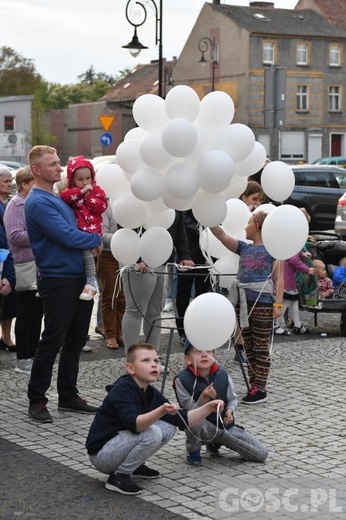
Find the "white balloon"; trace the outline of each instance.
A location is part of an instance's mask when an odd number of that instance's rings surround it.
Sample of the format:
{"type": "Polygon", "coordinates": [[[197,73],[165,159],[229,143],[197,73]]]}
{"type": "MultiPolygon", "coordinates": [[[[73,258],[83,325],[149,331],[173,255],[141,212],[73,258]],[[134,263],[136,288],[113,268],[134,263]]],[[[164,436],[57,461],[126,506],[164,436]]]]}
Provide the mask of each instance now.
{"type": "Polygon", "coordinates": [[[197,143],[195,148],[192,153],[185,157],[185,160],[195,164],[197,164],[199,160],[201,155],[212,147],[212,139],[210,133],[207,128],[201,127],[196,127],[197,135],[197,143]]]}
{"type": "Polygon", "coordinates": [[[239,198],[239,197],[245,190],[247,186],[247,177],[235,175],[233,175],[229,187],[225,190],[220,193],[225,196],[226,199],[233,198],[239,198]]]}
{"type": "Polygon", "coordinates": [[[210,256],[218,259],[228,257],[232,254],[230,250],[225,247],[212,233],[209,228],[205,228],[201,233],[199,242],[201,250],[206,252],[210,256]]]}
{"type": "Polygon", "coordinates": [[[162,198],[159,198],[153,201],[149,201],[145,202],[146,208],[151,211],[158,212],[162,212],[168,209],[168,206],[163,202],[162,198]]]}
{"type": "Polygon", "coordinates": [[[133,128],[127,132],[124,138],[124,140],[133,139],[140,140],[147,135],[147,133],[143,128],[139,127],[134,127],[136,128],[133,128]]]}
{"type": "Polygon", "coordinates": [[[163,194],[162,194],[161,198],[163,202],[167,207],[182,211],[186,210],[191,208],[192,201],[194,200],[194,197],[186,199],[181,199],[174,197],[167,191],[164,190],[163,194]]]}
{"type": "Polygon", "coordinates": [[[184,328],[187,338],[194,347],[199,350],[209,351],[214,350],[222,346],[227,342],[234,332],[236,321],[236,316],[234,308],[230,301],[224,296],[218,293],[205,293],[197,297],[191,302],[186,311],[184,318],[184,328]]]}
{"type": "Polygon", "coordinates": [[[231,253],[229,256],[219,259],[214,263],[212,271],[213,275],[218,275],[219,284],[220,288],[225,288],[229,289],[235,281],[239,268],[239,256],[235,254],[231,253]]]}
{"type": "Polygon", "coordinates": [[[277,202],[281,202],[287,199],[291,194],[294,188],[295,182],[295,176],[291,167],[282,161],[272,161],[265,166],[262,172],[261,179],[261,184],[264,191],[269,198],[277,202]]]}
{"type": "Polygon", "coordinates": [[[234,161],[239,161],[245,159],[250,154],[254,147],[255,143],[255,136],[252,130],[246,125],[238,123],[234,123],[219,131],[215,140],[215,147],[228,153],[234,161]]]}
{"type": "Polygon", "coordinates": [[[124,228],[116,231],[112,237],[110,244],[111,253],[116,260],[120,263],[124,265],[131,265],[137,262],[140,256],[139,246],[140,238],[138,234],[134,230],[124,228]]]}
{"type": "Polygon", "coordinates": [[[146,214],[146,208],[143,202],[138,199],[132,193],[128,193],[120,196],[114,203],[112,207],[112,211],[115,221],[123,227],[133,229],[142,226],[145,220],[146,214]]]}
{"type": "Polygon", "coordinates": [[[225,219],[222,224],[226,231],[232,235],[235,235],[240,232],[243,232],[246,226],[251,215],[251,213],[248,207],[242,200],[233,198],[226,201],[227,207],[227,214],[225,219]]]}
{"type": "Polygon", "coordinates": [[[198,141],[198,135],[196,129],[191,122],[186,119],[180,118],[172,119],[163,127],[161,135],[162,143],[165,150],[171,155],[175,157],[186,157],[194,151],[198,141]]]}
{"type": "Polygon", "coordinates": [[[108,164],[101,167],[98,171],[96,175],[97,182],[99,186],[103,189],[108,197],[113,199],[117,199],[121,194],[129,192],[129,185],[128,181],[125,176],[123,169],[119,165],[115,164],[108,164]]]}
{"type": "Polygon", "coordinates": [[[145,130],[150,132],[160,130],[168,120],[168,117],[165,110],[165,102],[161,97],[151,94],[144,94],[136,99],[133,105],[133,116],[137,124],[145,130]]]}
{"type": "Polygon", "coordinates": [[[172,197],[180,199],[188,199],[192,197],[197,193],[199,186],[197,168],[192,163],[186,162],[179,162],[170,167],[167,172],[165,178],[165,182],[167,191],[172,197]]]}
{"type": "Polygon", "coordinates": [[[175,219],[175,209],[168,208],[164,211],[151,211],[147,208],[145,222],[143,226],[146,229],[157,226],[161,227],[165,229],[169,229],[173,223],[175,219]]]}
{"type": "Polygon", "coordinates": [[[140,145],[140,140],[130,139],[122,142],[117,148],[116,153],[117,163],[127,172],[132,174],[142,166],[144,165],[143,161],[140,155],[139,149],[140,145]]]}
{"type": "Polygon", "coordinates": [[[222,151],[216,150],[211,150],[202,154],[198,166],[199,179],[200,187],[204,190],[211,193],[219,193],[229,187],[234,171],[234,163],[228,154],[222,151]]]}
{"type": "Polygon", "coordinates": [[[227,212],[227,206],[224,197],[219,194],[205,193],[207,192],[199,191],[192,203],[192,210],[195,217],[197,221],[201,224],[206,227],[213,227],[220,224],[225,219],[227,212]]]}
{"type": "Polygon", "coordinates": [[[158,199],[161,195],[163,190],[164,184],[164,180],[162,174],[157,170],[144,166],[144,167],[136,171],[132,177],[130,183],[130,187],[133,194],[139,199],[143,201],[152,201],[158,199]]]}
{"type": "Polygon", "coordinates": [[[273,204],[269,203],[265,203],[258,206],[253,212],[253,213],[262,212],[268,214],[275,209],[276,209],[276,206],[273,204]]]}
{"type": "Polygon", "coordinates": [[[200,101],[198,95],[192,88],[185,85],[177,85],[168,92],[165,101],[165,106],[167,114],[171,119],[178,118],[184,118],[192,122],[197,118],[200,108],[200,101]]]}
{"type": "Polygon", "coordinates": [[[173,248],[173,241],[169,232],[165,229],[161,227],[152,227],[143,233],[140,239],[140,255],[142,259],[149,267],[154,268],[162,265],[170,258],[173,248]]]}
{"type": "Polygon", "coordinates": [[[161,135],[158,131],[157,133],[153,132],[148,134],[142,140],[140,144],[139,149],[140,155],[145,164],[153,168],[158,169],[165,169],[171,165],[175,160],[164,148],[161,139],[161,135]]]}
{"type": "Polygon", "coordinates": [[[265,247],[271,256],[279,260],[284,260],[290,258],[301,251],[306,242],[309,232],[309,228],[307,220],[303,212],[297,207],[290,205],[283,205],[276,208],[268,214],[263,223],[262,230],[262,239],[265,247]]]}
{"type": "Polygon", "coordinates": [[[240,161],[234,163],[234,174],[247,177],[253,175],[259,171],[264,165],[267,157],[265,148],[262,144],[256,141],[253,149],[251,153],[244,159],[240,161]]]}
{"type": "Polygon", "coordinates": [[[213,91],[205,96],[200,103],[200,111],[198,119],[198,123],[203,126],[210,129],[220,129],[230,124],[233,119],[235,110],[233,100],[229,95],[222,91],[213,91]]]}

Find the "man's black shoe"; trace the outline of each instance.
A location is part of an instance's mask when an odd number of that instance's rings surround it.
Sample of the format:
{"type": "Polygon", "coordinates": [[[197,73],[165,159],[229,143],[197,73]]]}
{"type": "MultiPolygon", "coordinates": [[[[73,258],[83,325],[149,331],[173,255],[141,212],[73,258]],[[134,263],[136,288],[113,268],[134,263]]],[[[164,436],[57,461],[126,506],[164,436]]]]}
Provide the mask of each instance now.
{"type": "Polygon", "coordinates": [[[86,401],[79,396],[75,396],[74,398],[67,402],[64,402],[59,400],[58,406],[58,410],[61,411],[68,411],[80,413],[91,414],[97,413],[96,412],[98,408],[94,406],[90,405],[88,405],[86,401]]]}
{"type": "Polygon", "coordinates": [[[112,473],[109,477],[105,485],[106,489],[120,493],[126,495],[137,495],[141,493],[142,489],[134,483],[129,475],[117,473],[117,474],[112,473]]]}
{"type": "Polygon", "coordinates": [[[135,478],[135,477],[145,479],[156,479],[160,477],[161,476],[159,472],[159,471],[150,468],[144,464],[140,466],[133,472],[132,477],[135,478]]]}
{"type": "Polygon", "coordinates": [[[49,423],[53,422],[53,420],[48,410],[44,404],[42,403],[36,403],[31,405],[30,404],[28,412],[30,417],[34,420],[41,423],[49,423]]]}

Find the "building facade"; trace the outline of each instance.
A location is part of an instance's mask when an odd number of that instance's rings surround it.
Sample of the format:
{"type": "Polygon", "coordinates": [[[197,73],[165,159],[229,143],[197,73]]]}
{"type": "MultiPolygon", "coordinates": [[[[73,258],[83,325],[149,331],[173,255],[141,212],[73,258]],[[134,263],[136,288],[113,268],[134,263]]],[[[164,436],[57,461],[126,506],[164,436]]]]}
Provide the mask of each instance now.
{"type": "Polygon", "coordinates": [[[31,147],[31,120],[33,96],[9,96],[7,97],[0,97],[0,161],[5,159],[20,162],[27,163],[27,154],[31,147]]]}

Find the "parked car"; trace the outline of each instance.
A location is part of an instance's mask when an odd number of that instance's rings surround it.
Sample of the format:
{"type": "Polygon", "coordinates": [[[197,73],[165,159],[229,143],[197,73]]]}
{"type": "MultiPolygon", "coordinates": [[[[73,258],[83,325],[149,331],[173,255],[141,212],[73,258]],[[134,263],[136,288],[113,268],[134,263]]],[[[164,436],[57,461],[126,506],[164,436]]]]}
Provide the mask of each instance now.
{"type": "Polygon", "coordinates": [[[335,232],[343,237],[346,237],[346,191],[339,199],[337,203],[337,208],[335,222],[335,227],[334,225],[335,232]]]}
{"type": "Polygon", "coordinates": [[[330,230],[334,229],[338,200],[344,193],[346,189],[346,170],[335,166],[323,165],[311,165],[306,164],[291,166],[295,176],[295,186],[291,196],[284,202],[299,207],[304,207],[311,216],[310,230],[330,230]]]}
{"type": "Polygon", "coordinates": [[[333,165],[338,166],[344,168],[346,168],[346,156],[334,156],[330,157],[327,157],[321,158],[315,161],[314,162],[313,164],[329,165],[333,165]]]}

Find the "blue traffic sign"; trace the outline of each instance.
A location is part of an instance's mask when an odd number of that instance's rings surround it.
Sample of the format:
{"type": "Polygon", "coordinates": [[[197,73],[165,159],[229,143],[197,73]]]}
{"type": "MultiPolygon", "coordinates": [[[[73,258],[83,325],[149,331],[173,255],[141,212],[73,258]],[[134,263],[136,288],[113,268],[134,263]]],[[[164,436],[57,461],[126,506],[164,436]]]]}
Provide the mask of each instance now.
{"type": "Polygon", "coordinates": [[[103,146],[108,146],[113,143],[113,138],[112,134],[108,133],[109,132],[105,132],[101,134],[100,141],[103,146]]]}

